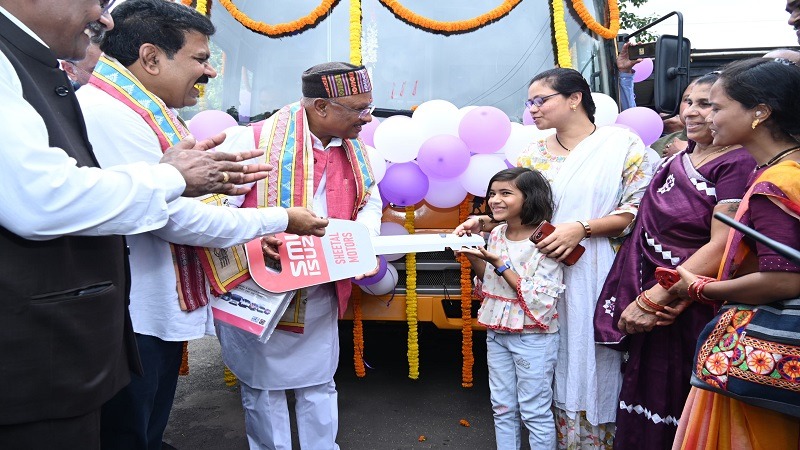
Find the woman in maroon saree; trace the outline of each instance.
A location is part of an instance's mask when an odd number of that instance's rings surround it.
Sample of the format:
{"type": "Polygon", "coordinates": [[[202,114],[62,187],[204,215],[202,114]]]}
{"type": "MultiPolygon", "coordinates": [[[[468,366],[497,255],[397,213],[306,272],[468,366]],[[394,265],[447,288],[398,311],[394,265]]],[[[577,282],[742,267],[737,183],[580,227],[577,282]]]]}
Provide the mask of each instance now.
{"type": "Polygon", "coordinates": [[[627,351],[619,408],[617,412],[617,430],[614,449],[671,449],[680,415],[690,388],[691,365],[697,338],[704,325],[715,315],[712,307],[692,303],[670,324],[663,322],[656,327],[658,319],[644,299],[635,300],[644,291],[647,299],[656,305],[684,306],[656,283],[654,273],[657,267],[673,268],[680,264],[699,274],[716,275],[727,234],[727,227],[711,219],[714,212],[722,212],[732,217],[744,193],[747,179],[755,166],[753,158],[741,147],[712,145],[712,137],[705,119],[711,110],[707,93],[718,77],[711,73],[697,80],[687,100],[688,106],[683,114],[690,142],[688,149],[666,160],[654,177],[642,201],[634,230],[621,248],[601,293],[595,313],[596,343],[627,351]]]}

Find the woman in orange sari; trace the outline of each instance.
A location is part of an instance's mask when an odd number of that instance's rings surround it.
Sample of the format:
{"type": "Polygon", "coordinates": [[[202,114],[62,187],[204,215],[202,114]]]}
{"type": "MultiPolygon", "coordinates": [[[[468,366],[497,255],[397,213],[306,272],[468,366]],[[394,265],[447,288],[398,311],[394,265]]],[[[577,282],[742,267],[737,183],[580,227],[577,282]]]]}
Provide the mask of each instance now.
{"type": "MultiPolygon", "coordinates": [[[[749,180],[749,188],[736,215],[738,221],[775,240],[794,248],[800,247],[800,143],[794,136],[800,135],[800,103],[797,98],[800,87],[800,68],[768,59],[754,59],[735,62],[726,67],[710,91],[712,112],[708,117],[716,146],[742,144],[759,164],[749,180]]],[[[693,387],[683,411],[673,449],[797,449],[800,433],[800,407],[783,404],[780,412],[764,408],[765,404],[757,398],[749,398],[746,403],[726,395],[727,375],[735,370],[749,372],[758,385],[774,387],[779,381],[785,390],[800,389],[800,379],[789,373],[794,365],[784,363],[793,359],[792,351],[800,349],[792,346],[784,354],[763,352],[745,341],[744,333],[732,337],[742,344],[729,352],[721,352],[722,341],[712,351],[701,343],[696,356],[693,384],[720,387],[712,391],[693,387]]],[[[721,305],[726,302],[750,305],[763,305],[800,297],[800,265],[737,231],[731,230],[717,280],[705,280],[679,267],[680,280],[669,292],[686,298],[721,305]]],[[[727,327],[728,332],[744,329],[727,327]]],[[[744,311],[752,316],[754,311],[744,311]]]]}

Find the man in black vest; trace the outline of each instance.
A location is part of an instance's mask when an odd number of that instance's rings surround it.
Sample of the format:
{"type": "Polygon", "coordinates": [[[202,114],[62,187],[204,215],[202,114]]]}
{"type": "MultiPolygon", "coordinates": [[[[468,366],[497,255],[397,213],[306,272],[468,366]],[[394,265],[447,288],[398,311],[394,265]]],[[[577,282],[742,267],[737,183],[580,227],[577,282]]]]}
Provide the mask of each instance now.
{"type": "Polygon", "coordinates": [[[210,192],[240,195],[249,189],[234,186],[266,177],[269,166],[236,164],[261,152],[246,152],[236,155],[191,150],[210,148],[222,141],[222,136],[197,144],[189,138],[167,152],[159,165],[136,164],[100,170],[89,144],[80,109],[66,75],[59,68],[57,59],[82,59],[92,32],[114,27],[104,9],[109,0],[0,0],[0,147],[3,162],[0,166],[0,356],[0,449],[99,449],[100,406],[129,381],[129,369],[139,367],[126,307],[129,279],[124,238],[112,235],[140,233],[162,227],[168,219],[167,203],[181,195],[194,196],[210,192]]]}

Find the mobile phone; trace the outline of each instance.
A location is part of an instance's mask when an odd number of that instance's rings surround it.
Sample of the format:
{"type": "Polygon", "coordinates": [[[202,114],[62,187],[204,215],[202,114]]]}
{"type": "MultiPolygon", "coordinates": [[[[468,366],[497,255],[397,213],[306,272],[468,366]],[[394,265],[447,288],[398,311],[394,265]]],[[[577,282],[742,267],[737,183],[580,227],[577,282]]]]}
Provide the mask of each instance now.
{"type": "Polygon", "coordinates": [[[658,283],[665,289],[669,289],[681,279],[680,276],[676,270],[662,267],[658,267],[655,271],[655,277],[658,283]]]}
{"type": "MultiPolygon", "coordinates": [[[[538,243],[543,239],[551,234],[555,229],[554,225],[544,220],[533,232],[529,239],[534,243],[538,243]]],[[[585,249],[582,245],[578,244],[564,260],[562,261],[565,265],[570,266],[575,264],[585,251],[585,249]]]]}
{"type": "Polygon", "coordinates": [[[654,58],[656,51],[656,43],[652,42],[653,43],[647,43],[635,45],[629,45],[628,50],[629,60],[635,60],[641,58],[654,58]]]}

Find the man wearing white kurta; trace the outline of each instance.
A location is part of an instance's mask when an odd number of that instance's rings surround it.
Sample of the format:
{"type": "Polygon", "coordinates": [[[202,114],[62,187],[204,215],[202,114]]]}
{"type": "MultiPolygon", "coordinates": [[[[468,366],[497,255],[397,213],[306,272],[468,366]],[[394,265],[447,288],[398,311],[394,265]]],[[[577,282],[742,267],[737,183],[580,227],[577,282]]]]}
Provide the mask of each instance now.
{"type": "MultiPolygon", "coordinates": [[[[298,103],[287,105],[268,120],[230,136],[226,142],[226,149],[251,148],[256,141],[261,149],[267,147],[281,160],[275,167],[309,167],[305,173],[292,172],[293,178],[302,180],[292,189],[281,186],[289,191],[277,197],[302,199],[320,216],[355,220],[367,226],[372,236],[379,235],[382,206],[362,142],[356,138],[363,125],[371,120],[372,105],[371,86],[365,68],[343,63],[328,63],[313,67],[303,73],[303,99],[298,103]],[[305,182],[313,182],[313,193],[303,189],[305,182]]],[[[304,288],[300,301],[305,303],[305,318],[302,333],[277,329],[264,345],[247,333],[220,323],[217,330],[222,345],[224,361],[239,378],[250,449],[292,449],[286,390],[294,390],[300,447],[309,450],[339,449],[335,442],[338,426],[337,395],[333,378],[339,360],[338,318],[346,306],[350,291],[349,280],[304,288]]]]}
{"type": "MultiPolygon", "coordinates": [[[[194,309],[179,301],[178,279],[174,263],[174,244],[226,249],[262,236],[288,230],[300,234],[308,234],[326,223],[303,208],[234,209],[216,206],[188,198],[178,198],[168,204],[169,220],[162,229],[129,237],[131,279],[130,312],[145,375],[133,377],[132,382],[103,407],[102,418],[103,449],[125,448],[160,449],[176,386],[183,342],[214,334],[211,310],[201,302],[194,309]]],[[[140,162],[157,162],[161,156],[170,130],[185,131],[171,108],[193,105],[197,97],[192,81],[204,82],[217,74],[208,62],[208,37],[215,30],[208,19],[190,8],[158,0],[131,0],[119,6],[113,13],[120,25],[107,35],[102,48],[108,53],[101,59],[91,80],[78,94],[85,116],[90,141],[95,145],[98,162],[104,167],[140,162]],[[169,40],[154,31],[171,26],[176,34],[183,34],[183,45],[170,56],[169,40]],[[144,119],[149,115],[158,118],[151,123],[144,119]],[[143,115],[142,105],[152,107],[143,115]]],[[[209,298],[204,279],[200,273],[200,297],[209,298]]],[[[240,196],[226,199],[230,206],[241,206],[240,196]]]]}

